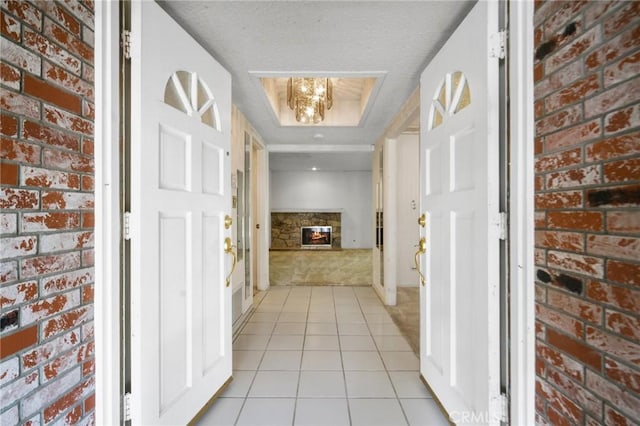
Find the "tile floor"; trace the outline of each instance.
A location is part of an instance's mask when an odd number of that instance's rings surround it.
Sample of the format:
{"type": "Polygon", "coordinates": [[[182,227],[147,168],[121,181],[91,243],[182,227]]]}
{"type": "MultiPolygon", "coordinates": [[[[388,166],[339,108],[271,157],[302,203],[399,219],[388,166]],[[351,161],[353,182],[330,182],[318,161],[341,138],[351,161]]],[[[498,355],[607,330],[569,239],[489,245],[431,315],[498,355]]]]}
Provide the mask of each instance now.
{"type": "Polygon", "coordinates": [[[386,311],[371,287],[271,287],[233,344],[234,380],[200,421],[199,425],[249,425],[253,426],[312,425],[330,426],[339,425],[444,425],[448,424],[419,378],[419,360],[386,311]]]}

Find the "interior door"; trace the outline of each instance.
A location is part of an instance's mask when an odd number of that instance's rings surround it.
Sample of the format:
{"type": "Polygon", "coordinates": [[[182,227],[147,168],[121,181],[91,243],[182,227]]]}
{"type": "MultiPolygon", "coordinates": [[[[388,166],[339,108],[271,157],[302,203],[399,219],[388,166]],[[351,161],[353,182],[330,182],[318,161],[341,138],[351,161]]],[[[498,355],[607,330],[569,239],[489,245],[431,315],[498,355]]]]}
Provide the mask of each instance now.
{"type": "Polygon", "coordinates": [[[498,59],[489,55],[490,37],[498,31],[498,1],[479,1],[421,75],[420,207],[426,216],[420,235],[425,239],[426,251],[419,259],[426,278],[421,290],[421,373],[454,423],[498,424],[500,395],[499,354],[499,208],[498,59]]]}
{"type": "Polygon", "coordinates": [[[231,376],[231,290],[225,282],[232,261],[223,246],[231,234],[224,217],[231,213],[230,158],[231,76],[167,14],[154,2],[132,2],[131,101],[131,365],[132,424],[174,425],[188,423],[231,376]]]}

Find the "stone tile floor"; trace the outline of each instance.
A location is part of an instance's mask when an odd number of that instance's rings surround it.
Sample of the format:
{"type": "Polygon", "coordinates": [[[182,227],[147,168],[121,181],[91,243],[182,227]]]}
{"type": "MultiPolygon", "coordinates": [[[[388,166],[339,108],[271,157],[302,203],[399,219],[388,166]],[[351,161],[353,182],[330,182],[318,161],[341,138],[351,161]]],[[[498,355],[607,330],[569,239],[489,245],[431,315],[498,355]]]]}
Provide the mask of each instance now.
{"type": "Polygon", "coordinates": [[[266,292],[234,343],[234,380],[199,421],[199,425],[320,425],[324,426],[343,425],[445,425],[449,424],[418,377],[419,360],[371,287],[301,286],[275,286],[266,292]]]}

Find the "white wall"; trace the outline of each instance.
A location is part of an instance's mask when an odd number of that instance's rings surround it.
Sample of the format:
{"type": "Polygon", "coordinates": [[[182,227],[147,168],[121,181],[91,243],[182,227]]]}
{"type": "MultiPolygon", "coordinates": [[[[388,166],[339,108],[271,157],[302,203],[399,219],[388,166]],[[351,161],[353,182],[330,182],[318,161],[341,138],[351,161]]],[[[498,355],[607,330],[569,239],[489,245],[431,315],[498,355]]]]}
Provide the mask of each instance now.
{"type": "Polygon", "coordinates": [[[270,186],[270,206],[272,211],[338,211],[342,213],[342,248],[371,248],[372,240],[371,219],[372,197],[372,173],[367,171],[346,172],[299,171],[271,171],[270,186]]]}

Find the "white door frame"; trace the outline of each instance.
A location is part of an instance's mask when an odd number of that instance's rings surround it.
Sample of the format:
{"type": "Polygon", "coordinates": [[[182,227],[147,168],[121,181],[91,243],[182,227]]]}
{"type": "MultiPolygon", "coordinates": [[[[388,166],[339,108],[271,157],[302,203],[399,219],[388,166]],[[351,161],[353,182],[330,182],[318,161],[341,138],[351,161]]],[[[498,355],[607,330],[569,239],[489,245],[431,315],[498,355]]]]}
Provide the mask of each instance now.
{"type": "MultiPolygon", "coordinates": [[[[119,5],[116,1],[96,2],[95,27],[95,91],[96,95],[95,148],[95,221],[96,249],[94,318],[96,349],[96,424],[120,424],[120,375],[112,373],[120,371],[120,332],[118,328],[120,299],[118,286],[120,261],[119,164],[119,5]]],[[[535,416],[535,345],[534,336],[535,322],[534,309],[535,299],[533,278],[535,266],[533,258],[534,231],[533,140],[533,2],[509,1],[509,27],[510,131],[510,236],[511,326],[510,366],[511,394],[510,424],[532,424],[535,416]]]]}

